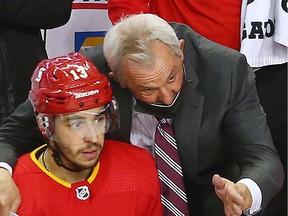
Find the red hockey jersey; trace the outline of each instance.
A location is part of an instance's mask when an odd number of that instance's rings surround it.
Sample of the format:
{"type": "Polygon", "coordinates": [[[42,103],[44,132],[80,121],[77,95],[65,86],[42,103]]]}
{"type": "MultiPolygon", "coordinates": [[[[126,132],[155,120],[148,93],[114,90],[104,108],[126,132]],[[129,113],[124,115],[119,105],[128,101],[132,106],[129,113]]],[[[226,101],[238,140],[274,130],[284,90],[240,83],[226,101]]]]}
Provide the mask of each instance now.
{"type": "Polygon", "coordinates": [[[32,152],[21,157],[18,162],[13,173],[13,177],[20,191],[22,202],[18,210],[19,216],[43,216],[47,215],[52,216],[82,216],[86,215],[115,216],[160,216],[161,212],[160,189],[158,176],[154,160],[150,154],[145,150],[134,146],[116,141],[106,140],[103,150],[100,156],[100,161],[93,171],[91,175],[87,180],[71,184],[64,181],[58,178],[51,173],[47,172],[45,168],[39,163],[36,157],[44,146],[42,146],[32,152]]]}

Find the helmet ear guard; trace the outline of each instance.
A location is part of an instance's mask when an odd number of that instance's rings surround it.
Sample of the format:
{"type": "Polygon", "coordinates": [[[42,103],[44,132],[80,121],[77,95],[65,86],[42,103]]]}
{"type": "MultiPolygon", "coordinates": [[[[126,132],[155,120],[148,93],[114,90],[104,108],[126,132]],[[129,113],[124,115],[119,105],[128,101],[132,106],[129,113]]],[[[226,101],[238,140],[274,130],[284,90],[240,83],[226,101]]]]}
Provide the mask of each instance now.
{"type": "Polygon", "coordinates": [[[39,129],[41,133],[45,138],[50,139],[52,136],[52,130],[53,132],[52,127],[53,129],[52,124],[53,126],[52,119],[51,121],[52,115],[49,119],[49,116],[42,113],[40,113],[36,115],[36,119],[38,126],[39,129]]]}

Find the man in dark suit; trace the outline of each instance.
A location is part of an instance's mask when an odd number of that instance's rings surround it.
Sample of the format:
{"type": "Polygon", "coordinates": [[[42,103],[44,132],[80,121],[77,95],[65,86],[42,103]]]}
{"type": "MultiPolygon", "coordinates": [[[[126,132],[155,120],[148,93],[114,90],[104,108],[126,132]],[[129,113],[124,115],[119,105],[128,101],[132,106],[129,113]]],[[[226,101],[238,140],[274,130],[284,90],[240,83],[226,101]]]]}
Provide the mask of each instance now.
{"type": "MultiPolygon", "coordinates": [[[[153,134],[158,121],[154,116],[167,118],[171,120],[175,135],[182,167],[189,207],[190,215],[241,215],[242,211],[254,214],[266,205],[280,189],[283,183],[283,171],[281,163],[272,142],[270,133],[267,127],[265,114],[259,102],[255,86],[254,75],[248,66],[244,56],[237,52],[214,43],[197,34],[187,26],[179,24],[171,23],[172,28],[163,20],[154,15],[146,15],[140,14],[126,19],[113,27],[107,34],[104,41],[104,54],[101,46],[96,47],[86,50],[82,54],[91,59],[99,70],[113,78],[111,82],[114,94],[119,104],[121,126],[119,130],[107,135],[108,137],[151,149],[154,142],[153,134]]],[[[13,166],[19,154],[32,149],[42,141],[35,133],[36,123],[33,123],[33,113],[30,103],[26,102],[17,109],[0,130],[0,161],[6,162],[13,166]]],[[[4,182],[9,182],[7,175],[4,182]]],[[[16,189],[11,186],[10,192],[16,189]]],[[[0,177],[5,172],[1,170],[0,177]]]]}

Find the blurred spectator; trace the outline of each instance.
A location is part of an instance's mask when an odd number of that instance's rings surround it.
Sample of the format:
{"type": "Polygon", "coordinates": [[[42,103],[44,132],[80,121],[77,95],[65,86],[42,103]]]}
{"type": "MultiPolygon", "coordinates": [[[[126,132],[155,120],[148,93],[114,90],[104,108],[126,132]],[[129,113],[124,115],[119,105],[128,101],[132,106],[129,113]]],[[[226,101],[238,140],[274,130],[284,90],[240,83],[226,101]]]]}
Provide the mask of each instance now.
{"type": "Polygon", "coordinates": [[[272,216],[277,215],[282,216],[287,216],[287,67],[288,57],[287,53],[288,41],[288,30],[287,25],[288,15],[287,0],[257,0],[251,1],[243,0],[241,12],[241,47],[240,52],[245,54],[248,63],[255,69],[257,90],[260,101],[267,115],[267,123],[270,129],[275,147],[278,151],[282,163],[284,168],[286,178],[282,189],[270,204],[264,212],[264,216],[272,216]]]}
{"type": "Polygon", "coordinates": [[[122,0],[108,0],[108,14],[111,21],[113,23],[117,22],[122,15],[133,14],[142,12],[144,13],[148,12],[156,14],[167,21],[173,21],[186,24],[198,33],[213,41],[237,50],[240,50],[240,25],[241,1],[222,0],[221,2],[217,1],[201,0],[171,0],[167,1],[153,0],[137,0],[132,1],[122,0]]]}
{"type": "Polygon", "coordinates": [[[45,44],[41,35],[40,29],[51,29],[63,25],[69,20],[71,12],[72,0],[19,0],[15,1],[7,0],[0,0],[0,124],[16,107],[27,99],[28,94],[30,87],[30,79],[35,67],[42,59],[47,58],[47,54],[45,50],[45,44]]]}

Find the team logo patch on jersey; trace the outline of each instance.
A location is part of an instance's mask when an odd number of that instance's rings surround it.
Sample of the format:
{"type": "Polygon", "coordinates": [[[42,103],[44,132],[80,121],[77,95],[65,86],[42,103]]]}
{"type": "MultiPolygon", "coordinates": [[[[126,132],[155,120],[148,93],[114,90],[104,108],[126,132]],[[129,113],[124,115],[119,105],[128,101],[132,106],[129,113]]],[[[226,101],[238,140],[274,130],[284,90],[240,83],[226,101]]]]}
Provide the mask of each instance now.
{"type": "Polygon", "coordinates": [[[80,200],[87,200],[90,196],[90,192],[87,186],[82,186],[78,187],[74,190],[76,190],[76,197],[80,200]]]}

